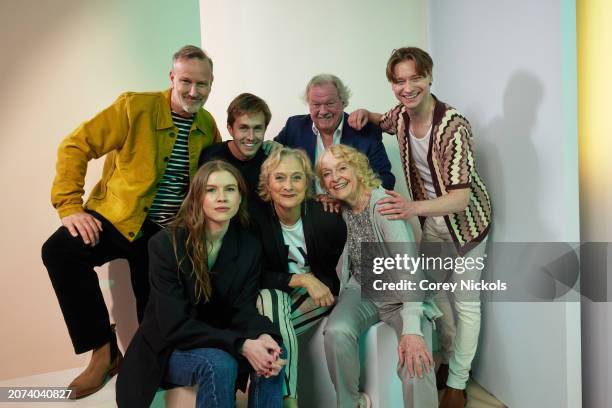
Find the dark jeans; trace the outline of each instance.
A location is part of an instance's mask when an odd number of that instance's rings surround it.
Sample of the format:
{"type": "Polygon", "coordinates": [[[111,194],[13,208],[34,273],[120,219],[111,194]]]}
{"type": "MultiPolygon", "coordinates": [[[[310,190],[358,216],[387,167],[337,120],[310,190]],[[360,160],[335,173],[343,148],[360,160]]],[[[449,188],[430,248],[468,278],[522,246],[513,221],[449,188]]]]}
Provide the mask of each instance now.
{"type": "Polygon", "coordinates": [[[62,226],[42,245],[42,259],[47,269],[58,300],[76,353],[81,353],[102,346],[112,338],[109,316],[94,267],[102,265],[112,260],[122,258],[128,260],[133,291],[136,298],[138,321],[142,319],[149,294],[148,263],[148,255],[147,246],[149,238],[162,228],[147,220],[141,228],[142,236],[131,243],[107,220],[98,213],[89,212],[103,224],[99,243],[93,247],[85,244],[80,236],[72,237],[67,229],[62,226]]]}
{"type": "MultiPolygon", "coordinates": [[[[234,357],[221,349],[211,348],[200,348],[187,350],[174,350],[170,358],[166,374],[165,381],[174,384],[184,386],[198,385],[196,401],[196,408],[218,408],[235,407],[235,385],[238,369],[238,363],[234,357]]],[[[280,408],[282,404],[282,383],[283,373],[269,378],[259,377],[252,371],[249,392],[248,408],[280,408]]]]}

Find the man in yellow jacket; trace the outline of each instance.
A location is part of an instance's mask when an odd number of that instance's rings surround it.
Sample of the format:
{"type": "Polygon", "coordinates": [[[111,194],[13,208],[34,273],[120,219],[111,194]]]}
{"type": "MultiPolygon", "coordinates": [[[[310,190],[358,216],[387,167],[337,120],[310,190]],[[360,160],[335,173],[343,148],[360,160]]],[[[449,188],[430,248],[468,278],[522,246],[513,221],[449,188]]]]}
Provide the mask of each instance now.
{"type": "Polygon", "coordinates": [[[122,94],[112,105],[81,125],[63,140],[58,150],[57,172],[52,189],[52,203],[61,218],[62,226],[43,244],[42,257],[54,287],[76,354],[94,350],[89,365],[69,386],[73,389],[72,397],[83,397],[99,390],[110,376],[115,375],[122,357],[117,348],[115,336],[94,268],[114,259],[125,258],[129,263],[133,290],[136,298],[138,319],[142,318],[149,294],[147,241],[156,232],[172,220],[185,196],[190,181],[197,169],[200,153],[205,147],[222,140],[212,115],[202,108],[208,97],[213,82],[212,61],[199,47],[185,46],[174,54],[170,74],[170,88],[164,92],[139,93],[129,92],[122,94]],[[83,204],[84,180],[89,160],[105,155],[106,159],[101,179],[93,189],[87,201],[83,204]]]}

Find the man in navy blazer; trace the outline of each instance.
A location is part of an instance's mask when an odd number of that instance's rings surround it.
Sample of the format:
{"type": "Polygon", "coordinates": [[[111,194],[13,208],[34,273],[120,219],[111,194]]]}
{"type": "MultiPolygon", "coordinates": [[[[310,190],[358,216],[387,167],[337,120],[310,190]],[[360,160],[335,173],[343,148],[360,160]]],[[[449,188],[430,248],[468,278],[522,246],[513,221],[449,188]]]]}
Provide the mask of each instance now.
{"type": "MultiPolygon", "coordinates": [[[[348,125],[348,114],[343,111],[348,104],[350,91],[337,76],[326,74],[321,74],[312,78],[306,87],[305,98],[309,108],[310,115],[299,115],[290,117],[283,128],[274,140],[285,146],[304,149],[314,165],[327,147],[332,144],[343,144],[352,146],[366,155],[374,172],[381,178],[383,187],[392,191],[395,184],[395,178],[391,171],[391,165],[382,141],[382,133],[379,127],[370,123],[359,130],[355,130],[348,125]]],[[[322,189],[317,185],[317,194],[323,193],[322,189]]]]}

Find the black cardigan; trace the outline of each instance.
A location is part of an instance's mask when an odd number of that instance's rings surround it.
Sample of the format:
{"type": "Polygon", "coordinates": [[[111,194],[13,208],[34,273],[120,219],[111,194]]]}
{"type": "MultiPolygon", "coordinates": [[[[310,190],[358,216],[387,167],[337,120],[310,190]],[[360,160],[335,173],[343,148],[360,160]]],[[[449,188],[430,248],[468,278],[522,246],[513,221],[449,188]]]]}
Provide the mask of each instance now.
{"type": "MultiPolygon", "coordinates": [[[[172,238],[168,230],[162,230],[150,239],[149,248],[151,292],[143,321],[128,348],[117,379],[116,398],[119,407],[148,407],[153,399],[156,391],[162,383],[171,353],[176,349],[183,350],[206,347],[219,348],[233,355],[239,363],[239,385],[244,386],[251,366],[239,351],[245,339],[255,339],[264,332],[272,335],[280,344],[281,338],[277,328],[268,319],[257,312],[255,305],[261,268],[261,245],[254,236],[232,222],[223,240],[222,245],[211,273],[212,295],[210,301],[195,303],[195,281],[192,275],[192,265],[187,258],[179,268],[172,244],[172,238]]],[[[177,247],[178,260],[185,256],[185,230],[179,230],[177,234],[177,247]]]]}
{"type": "MultiPolygon", "coordinates": [[[[310,199],[302,203],[302,212],[301,216],[306,246],[307,255],[311,271],[319,280],[327,286],[335,296],[339,291],[339,280],[336,271],[336,266],[341,255],[346,241],[347,232],[345,223],[340,215],[324,211],[322,204],[310,199]]],[[[288,249],[284,242],[281,226],[271,203],[265,203],[261,205],[254,205],[250,207],[252,223],[255,231],[259,234],[263,247],[263,268],[261,278],[261,287],[278,289],[287,292],[293,290],[288,285],[291,278],[287,263],[288,249]]]]}

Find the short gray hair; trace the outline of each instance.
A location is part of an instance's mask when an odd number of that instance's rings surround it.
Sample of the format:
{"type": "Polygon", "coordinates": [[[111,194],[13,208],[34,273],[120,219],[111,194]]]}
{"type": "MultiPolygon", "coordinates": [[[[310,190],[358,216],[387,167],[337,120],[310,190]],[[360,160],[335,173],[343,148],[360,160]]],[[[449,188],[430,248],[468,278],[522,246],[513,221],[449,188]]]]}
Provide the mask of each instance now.
{"type": "Polygon", "coordinates": [[[271,198],[269,186],[269,180],[272,173],[279,165],[282,160],[287,157],[294,157],[302,166],[305,175],[306,187],[305,198],[311,198],[313,195],[313,186],[314,174],[311,162],[309,158],[303,149],[297,149],[286,147],[281,147],[274,150],[261,165],[258,187],[258,196],[265,202],[271,202],[271,198]]]}
{"type": "Polygon", "coordinates": [[[311,79],[308,83],[304,95],[304,99],[308,104],[308,93],[312,87],[317,86],[328,84],[333,84],[338,91],[338,95],[345,109],[348,105],[351,94],[350,90],[337,76],[330,74],[318,74],[311,79]]]}
{"type": "Polygon", "coordinates": [[[186,45],[173,54],[172,60],[173,66],[179,59],[198,59],[202,61],[208,61],[212,70],[213,66],[213,62],[206,52],[199,47],[192,45],[186,45]]]}

